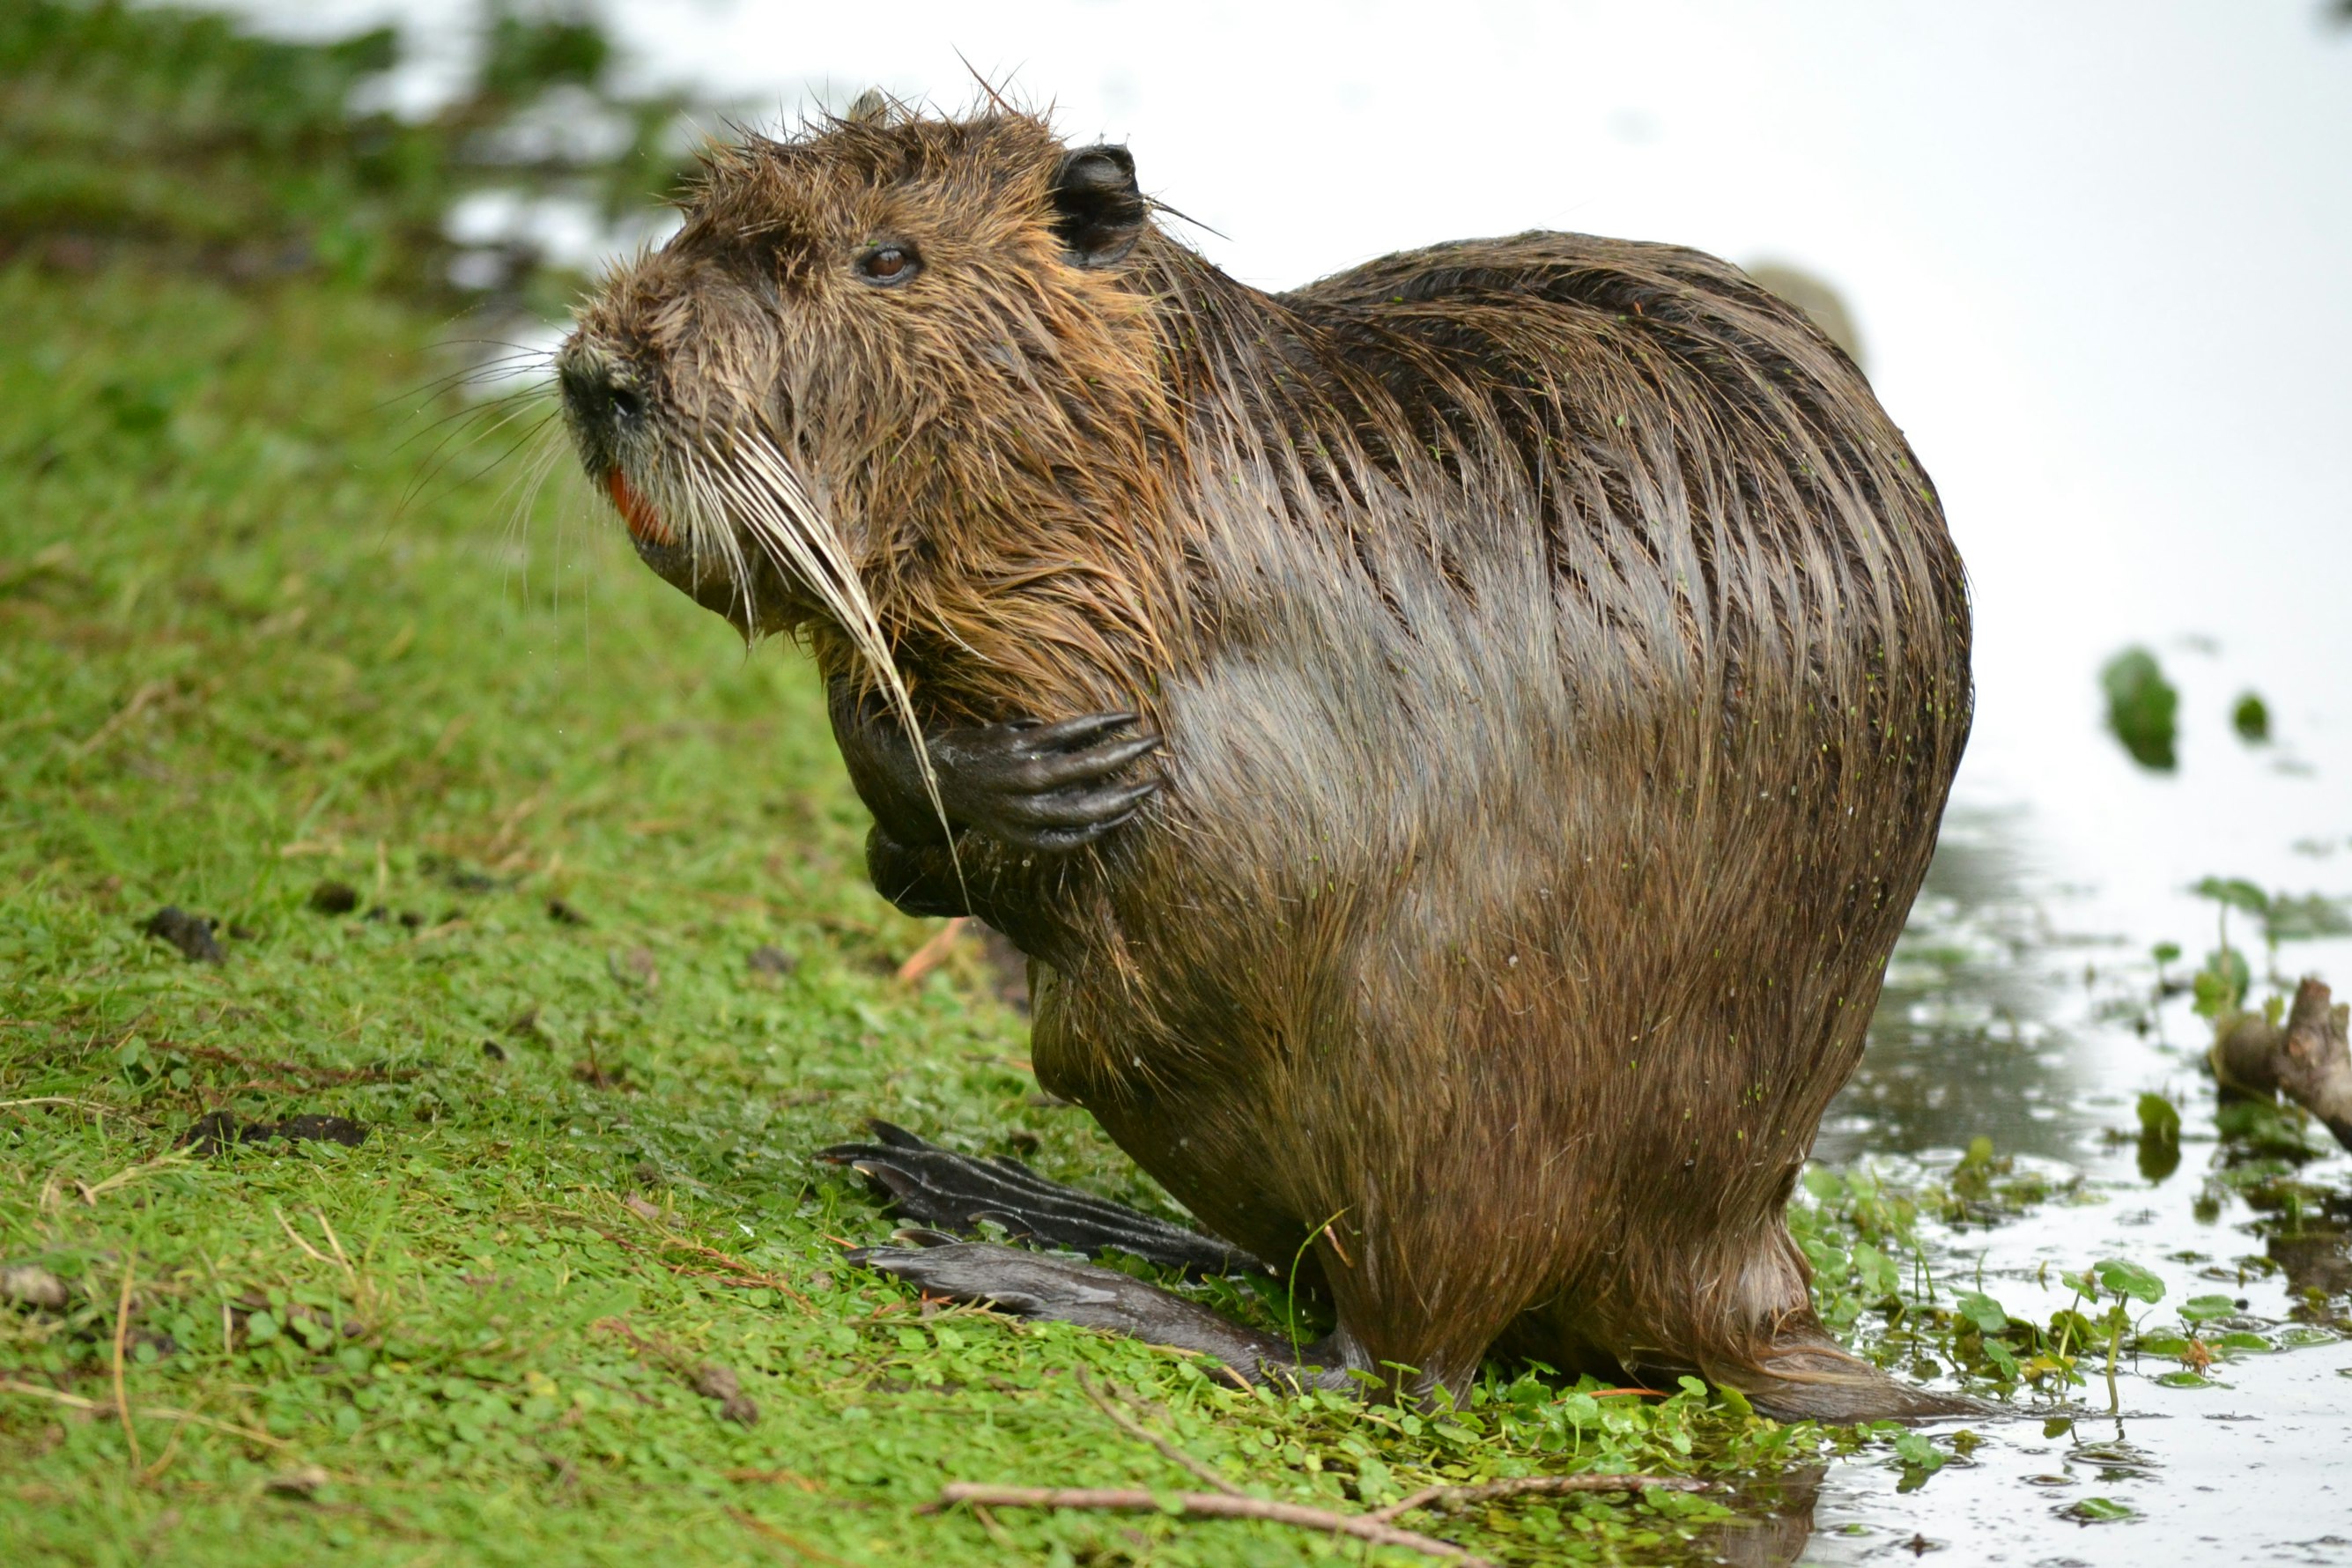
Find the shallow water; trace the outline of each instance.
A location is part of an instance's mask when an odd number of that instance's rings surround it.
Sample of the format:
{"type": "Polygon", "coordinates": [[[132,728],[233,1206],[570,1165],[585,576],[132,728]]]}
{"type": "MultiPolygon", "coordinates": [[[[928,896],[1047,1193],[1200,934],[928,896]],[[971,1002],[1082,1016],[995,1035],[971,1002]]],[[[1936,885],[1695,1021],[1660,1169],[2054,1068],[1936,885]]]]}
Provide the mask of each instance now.
{"type": "MultiPolygon", "coordinates": [[[[2191,756],[2180,780],[2090,771],[2045,777],[2036,806],[1987,805],[1965,788],[1888,984],[1864,1068],[1832,1108],[1816,1152],[1828,1162],[1946,1167],[1979,1135],[2043,1168],[2084,1177],[2079,1201],[2055,1200],[1991,1229],[1927,1226],[1937,1276],[1953,1289],[1982,1289],[2016,1316],[2045,1320],[2072,1299],[2057,1276],[2116,1257],[2157,1271],[2167,1291],[2143,1325],[2174,1324],[2185,1299],[2222,1293],[2239,1305],[2220,1325],[2300,1344],[2215,1363],[2208,1388],[2165,1387],[2156,1377],[2182,1370],[2171,1358],[2123,1359],[2114,1415],[2098,1373],[2065,1412],[2021,1395],[2013,1419],[1961,1423],[1987,1440],[1907,1494],[1883,1454],[1831,1464],[1811,1502],[1811,1534],[1798,1555],[1759,1559],[1832,1564],[1914,1560],[1925,1549],[1949,1549],[1954,1561],[2026,1563],[2352,1563],[2352,1343],[2336,1333],[2352,1323],[2352,1157],[2337,1152],[2301,1166],[2298,1179],[2330,1194],[2285,1234],[2263,1235],[2246,1201],[2208,1179],[2222,1161],[2201,1053],[2210,1032],[2180,996],[2153,1009],[2152,942],[2179,941],[2192,965],[2211,941],[2212,910],[2179,892],[2200,871],[2244,875],[2268,887],[2344,889],[2352,868],[2342,846],[2321,857],[2295,820],[2344,796],[2257,754],[2191,756]],[[2180,1104],[2183,1127],[2179,1167],[2154,1179],[2139,1169],[2136,1099],[2153,1089],[2180,1104]],[[2036,829],[2053,819],[2116,826],[2112,837],[2054,846],[2036,829]],[[2095,1523],[2068,1515],[2090,1497],[2125,1505],[2131,1517],[2095,1523]],[[2217,803],[2250,832],[2209,831],[2217,803]],[[2096,775],[2100,800],[2069,799],[2096,775]]],[[[2284,947],[2282,973],[2317,972],[2352,986],[2352,944],[2339,940],[2284,947]]]]}

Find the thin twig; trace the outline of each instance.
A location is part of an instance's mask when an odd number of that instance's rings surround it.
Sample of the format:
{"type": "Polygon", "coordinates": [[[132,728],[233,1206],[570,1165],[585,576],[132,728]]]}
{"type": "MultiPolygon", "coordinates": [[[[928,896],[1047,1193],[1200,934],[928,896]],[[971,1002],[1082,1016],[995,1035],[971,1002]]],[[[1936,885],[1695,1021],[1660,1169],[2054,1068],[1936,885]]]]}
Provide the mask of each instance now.
{"type": "Polygon", "coordinates": [[[124,1363],[129,1307],[131,1303],[135,1266],[135,1254],[126,1256],[112,1343],[112,1378],[119,1415],[129,1449],[133,1471],[143,1470],[144,1463],[127,1398],[124,1363]]]}
{"type": "Polygon", "coordinates": [[[895,978],[901,985],[910,985],[918,982],[946,959],[967,922],[968,917],[952,917],[941,930],[925,942],[898,967],[895,978]]]}
{"type": "Polygon", "coordinates": [[[165,1449],[155,1463],[148,1468],[139,1479],[142,1485],[152,1485],[169,1467],[173,1461],[189,1422],[184,1418],[173,1424],[165,1449]]]}
{"type": "Polygon", "coordinates": [[[170,680],[158,679],[145,683],[135,690],[122,707],[83,741],[67,748],[67,754],[75,757],[85,756],[103,743],[124,725],[135,718],[155,701],[172,693],[174,686],[170,680]]]}
{"type": "Polygon", "coordinates": [[[722,1472],[724,1479],[740,1483],[754,1483],[792,1486],[804,1492],[822,1493],[824,1489],[822,1484],[804,1475],[784,1468],[744,1468],[731,1469],[722,1472]]]}
{"type": "MultiPolygon", "coordinates": [[[[136,1412],[141,1417],[156,1420],[181,1420],[278,1448],[291,1448],[291,1443],[264,1432],[170,1407],[144,1407],[136,1412]]],[[[7,1379],[0,1379],[0,1392],[40,1398],[84,1411],[104,1410],[110,1402],[102,1402],[53,1389],[7,1379]]]]}
{"type": "Polygon", "coordinates": [[[994,1544],[1006,1552],[1019,1555],[1016,1544],[985,1505],[972,1504],[969,1510],[994,1544]]]}
{"type": "Polygon", "coordinates": [[[1081,1368],[1075,1371],[1077,1383],[1088,1399],[1127,1434],[1151,1445],[1164,1457],[1224,1494],[1239,1497],[1246,1494],[1207,1463],[1181,1449],[1172,1443],[1148,1429],[1118,1407],[1106,1394],[1097,1389],[1081,1368]]]}
{"type": "MultiPolygon", "coordinates": [[[[688,1240],[668,1228],[658,1209],[633,1196],[623,1205],[661,1236],[661,1250],[687,1252],[707,1259],[740,1281],[775,1289],[811,1311],[814,1305],[804,1293],[787,1281],[759,1269],[721,1250],[688,1240]]],[[[631,1249],[641,1250],[625,1237],[594,1226],[607,1238],[631,1249]]]]}
{"type": "MultiPolygon", "coordinates": [[[[647,1247],[628,1233],[616,1230],[596,1217],[551,1205],[536,1211],[592,1230],[604,1239],[628,1251],[640,1254],[676,1250],[695,1254],[720,1266],[716,1270],[699,1270],[657,1259],[671,1272],[721,1279],[733,1285],[773,1289],[812,1312],[816,1309],[808,1296],[787,1280],[758,1269],[729,1253],[685,1239],[668,1228],[659,1210],[632,1195],[623,1205],[660,1236],[659,1247],[647,1247]]],[[[847,1247],[856,1243],[828,1237],[847,1247]]]]}
{"type": "Polygon", "coordinates": [[[313,1259],[323,1264],[331,1264],[331,1260],[319,1251],[296,1233],[274,1203],[271,1206],[271,1212],[285,1233],[297,1247],[313,1259]]]}
{"type": "Polygon", "coordinates": [[[94,1184],[83,1183],[75,1177],[75,1184],[85,1204],[93,1206],[100,1196],[162,1169],[186,1166],[191,1161],[184,1154],[174,1152],[129,1168],[94,1184]]]}
{"type": "Polygon", "coordinates": [[[1449,1510],[1471,1503],[1517,1496],[1656,1489],[1695,1491],[1706,1489],[1708,1483],[1693,1478],[1620,1473],[1514,1478],[1465,1485],[1433,1485],[1412,1493],[1401,1500],[1367,1513],[1366,1518],[1386,1521],[1412,1510],[1428,1507],[1449,1510]]]}
{"type": "Polygon", "coordinates": [[[926,1511],[958,1504],[1155,1513],[1168,1511],[1201,1517],[1247,1519],[1280,1523],[1405,1549],[1465,1564],[1465,1568],[1491,1568],[1489,1562],[1454,1543],[1399,1528],[1366,1515],[1346,1515],[1318,1508],[1223,1493],[1158,1493],[1139,1489],[1055,1489],[950,1483],[926,1511]]]}
{"type": "Polygon", "coordinates": [[[329,1241],[337,1259],[349,1274],[355,1276],[355,1268],[349,1258],[321,1208],[314,1206],[313,1212],[329,1241]]]}
{"type": "Polygon", "coordinates": [[[807,1309],[814,1310],[814,1304],[804,1293],[786,1280],[756,1268],[720,1250],[671,1236],[664,1240],[664,1249],[687,1252],[711,1261],[721,1270],[740,1283],[772,1289],[807,1309]]]}
{"type": "Polygon", "coordinates": [[[0,1100],[0,1109],[48,1105],[70,1107],[87,1111],[100,1118],[114,1116],[142,1125],[150,1125],[146,1119],[113,1106],[66,1097],[44,1096],[5,1100],[0,1100]]]}
{"type": "Polygon", "coordinates": [[[808,1543],[800,1538],[742,1510],[728,1507],[723,1510],[739,1523],[759,1534],[776,1541],[806,1558],[842,1568],[853,1568],[842,1559],[808,1543]]]}
{"type": "MultiPolygon", "coordinates": [[[[154,1047],[190,1059],[256,1071],[262,1070],[287,1076],[312,1088],[330,1088],[353,1084],[400,1081],[418,1076],[422,1069],[376,1065],[348,1068],[311,1066],[296,1062],[256,1058],[219,1047],[162,1040],[154,1047]]],[[[253,1080],[288,1092],[301,1086],[278,1079],[253,1080]]]]}

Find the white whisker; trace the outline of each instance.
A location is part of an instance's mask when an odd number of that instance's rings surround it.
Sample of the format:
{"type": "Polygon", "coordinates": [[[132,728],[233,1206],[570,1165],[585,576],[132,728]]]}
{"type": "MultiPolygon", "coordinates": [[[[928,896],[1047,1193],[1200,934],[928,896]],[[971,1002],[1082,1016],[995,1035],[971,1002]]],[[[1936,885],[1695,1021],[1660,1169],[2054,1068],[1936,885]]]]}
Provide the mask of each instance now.
{"type": "Polygon", "coordinates": [[[690,528],[709,527],[723,556],[743,613],[747,644],[756,639],[758,626],[750,564],[742,553],[739,531],[727,525],[728,507],[700,464],[689,461],[681,479],[689,499],[686,513],[690,528]]]}
{"type": "Polygon", "coordinates": [[[964,880],[936,774],[911,699],[861,578],[845,556],[837,538],[790,466],[761,433],[733,431],[724,445],[733,463],[702,473],[723,499],[733,500],[734,518],[787,574],[806,583],[887,690],[909,736],[927,796],[941,826],[960,885],[964,880]]]}

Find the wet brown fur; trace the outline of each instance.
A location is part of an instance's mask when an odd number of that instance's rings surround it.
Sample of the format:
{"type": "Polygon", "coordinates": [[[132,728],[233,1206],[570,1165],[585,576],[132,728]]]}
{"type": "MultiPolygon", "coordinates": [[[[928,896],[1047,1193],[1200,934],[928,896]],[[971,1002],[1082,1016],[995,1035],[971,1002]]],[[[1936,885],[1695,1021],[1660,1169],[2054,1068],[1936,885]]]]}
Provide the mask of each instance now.
{"type": "MultiPolygon", "coordinates": [[[[1063,147],[1042,121],[997,108],[971,119],[838,121],[716,154],[678,237],[616,278],[582,323],[652,382],[665,443],[723,459],[735,428],[760,427],[789,456],[867,589],[920,710],[941,721],[1136,707],[1165,739],[1162,789],[1143,818],[1075,861],[1034,864],[966,837],[960,858],[975,900],[1039,961],[1035,1066],[1218,1234],[1318,1278],[1336,1303],[1348,1358],[1459,1384],[1497,1345],[1570,1368],[1707,1376],[1791,1415],[1904,1415],[1933,1405],[1835,1350],[1818,1322],[1781,1213],[1827,1102],[1855,1066],[1885,961],[1919,883],[1969,721],[1967,593],[1932,488],[1853,365],[1794,311],[1715,258],[1668,247],[1542,232],[1411,252],[1273,297],[1239,285],[1156,226],[1115,267],[1067,265],[1046,203],[1063,147]],[[877,236],[918,247],[925,270],[903,289],[873,289],[848,265],[877,236]]],[[[806,627],[828,672],[854,671],[852,650],[784,574],[753,558],[712,602],[753,631],[806,627]]]]}

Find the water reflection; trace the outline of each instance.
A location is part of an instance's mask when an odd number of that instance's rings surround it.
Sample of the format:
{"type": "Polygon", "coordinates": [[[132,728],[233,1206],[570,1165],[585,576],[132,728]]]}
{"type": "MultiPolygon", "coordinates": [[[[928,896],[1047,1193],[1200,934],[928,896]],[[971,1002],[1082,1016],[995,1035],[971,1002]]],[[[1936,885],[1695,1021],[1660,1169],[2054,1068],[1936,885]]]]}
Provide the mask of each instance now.
{"type": "Polygon", "coordinates": [[[1739,1511],[1738,1517],[1717,1523],[1701,1531],[1690,1559],[1743,1568],[1787,1568],[1801,1560],[1813,1532],[1815,1506],[1827,1465],[1799,1466],[1779,1475],[1756,1478],[1741,1486],[1738,1497],[1727,1501],[1739,1511]]]}
{"type": "Polygon", "coordinates": [[[2304,1298],[2297,1315],[2328,1316],[2328,1303],[2352,1294],[2352,1239],[2343,1233],[2328,1231],[2289,1237],[2273,1236],[2266,1243],[2266,1255],[2280,1267],[2295,1295],[2304,1298]]]}
{"type": "MultiPolygon", "coordinates": [[[[1971,1139],[2064,1163],[2081,1183],[2014,1222],[1957,1230],[1930,1220],[1923,1233],[1931,1266],[2035,1322],[2071,1304],[2071,1279],[2096,1258],[2133,1258],[2166,1286],[2143,1325],[2192,1324],[2211,1359],[2199,1374],[2158,1351],[2124,1358],[2120,1412],[2081,1426],[2023,1394],[2012,1417],[1979,1424],[1983,1444],[1909,1494],[1885,1458],[1869,1452],[1832,1464],[1812,1508],[1818,1530],[1798,1560],[1831,1565],[1895,1564],[1939,1548],[1956,1561],[2042,1561],[2117,1568],[2143,1560],[2148,1525],[2193,1563],[2338,1561],[2344,1542],[2337,1457],[2344,1451],[2352,1264],[2352,1162],[2283,1121],[2266,1133],[2218,1104],[2201,1050],[2210,1030],[2179,994],[2156,1006],[2140,942],[2194,935],[2210,915],[2184,898],[2146,896],[2152,859],[2182,889],[2178,844],[2093,847],[2139,879],[2103,876],[2105,890],[2062,884],[2037,837],[2073,780],[2053,774],[2030,812],[1956,808],[1888,979],[1861,1072],[1833,1106],[1815,1152],[1827,1161],[1963,1149],[1971,1139]],[[2143,1091],[2178,1107],[2177,1125],[2136,1114],[2143,1091]],[[2132,932],[2131,945],[2071,934],[2096,925],[2132,932]]],[[[2352,944],[2314,941],[2278,960],[2287,971],[2344,971],[2352,944]]],[[[2283,857],[2235,847],[2228,855],[2270,886],[2294,873],[2283,857]]],[[[2100,1404],[2096,1372],[2079,1403],[2100,1404]]]]}
{"type": "Polygon", "coordinates": [[[2051,965],[2085,944],[2054,931],[2040,898],[2029,886],[2025,811],[1956,805],[1948,815],[1927,880],[1891,964],[1861,1069],[1832,1106],[1816,1144],[1815,1157],[1836,1164],[1866,1153],[1956,1150],[1987,1135],[2000,1151],[2071,1159],[2078,1154],[2080,1131],[2066,1110],[2089,1084],[2071,1035],[2056,1021],[2063,982],[2051,965]]]}

